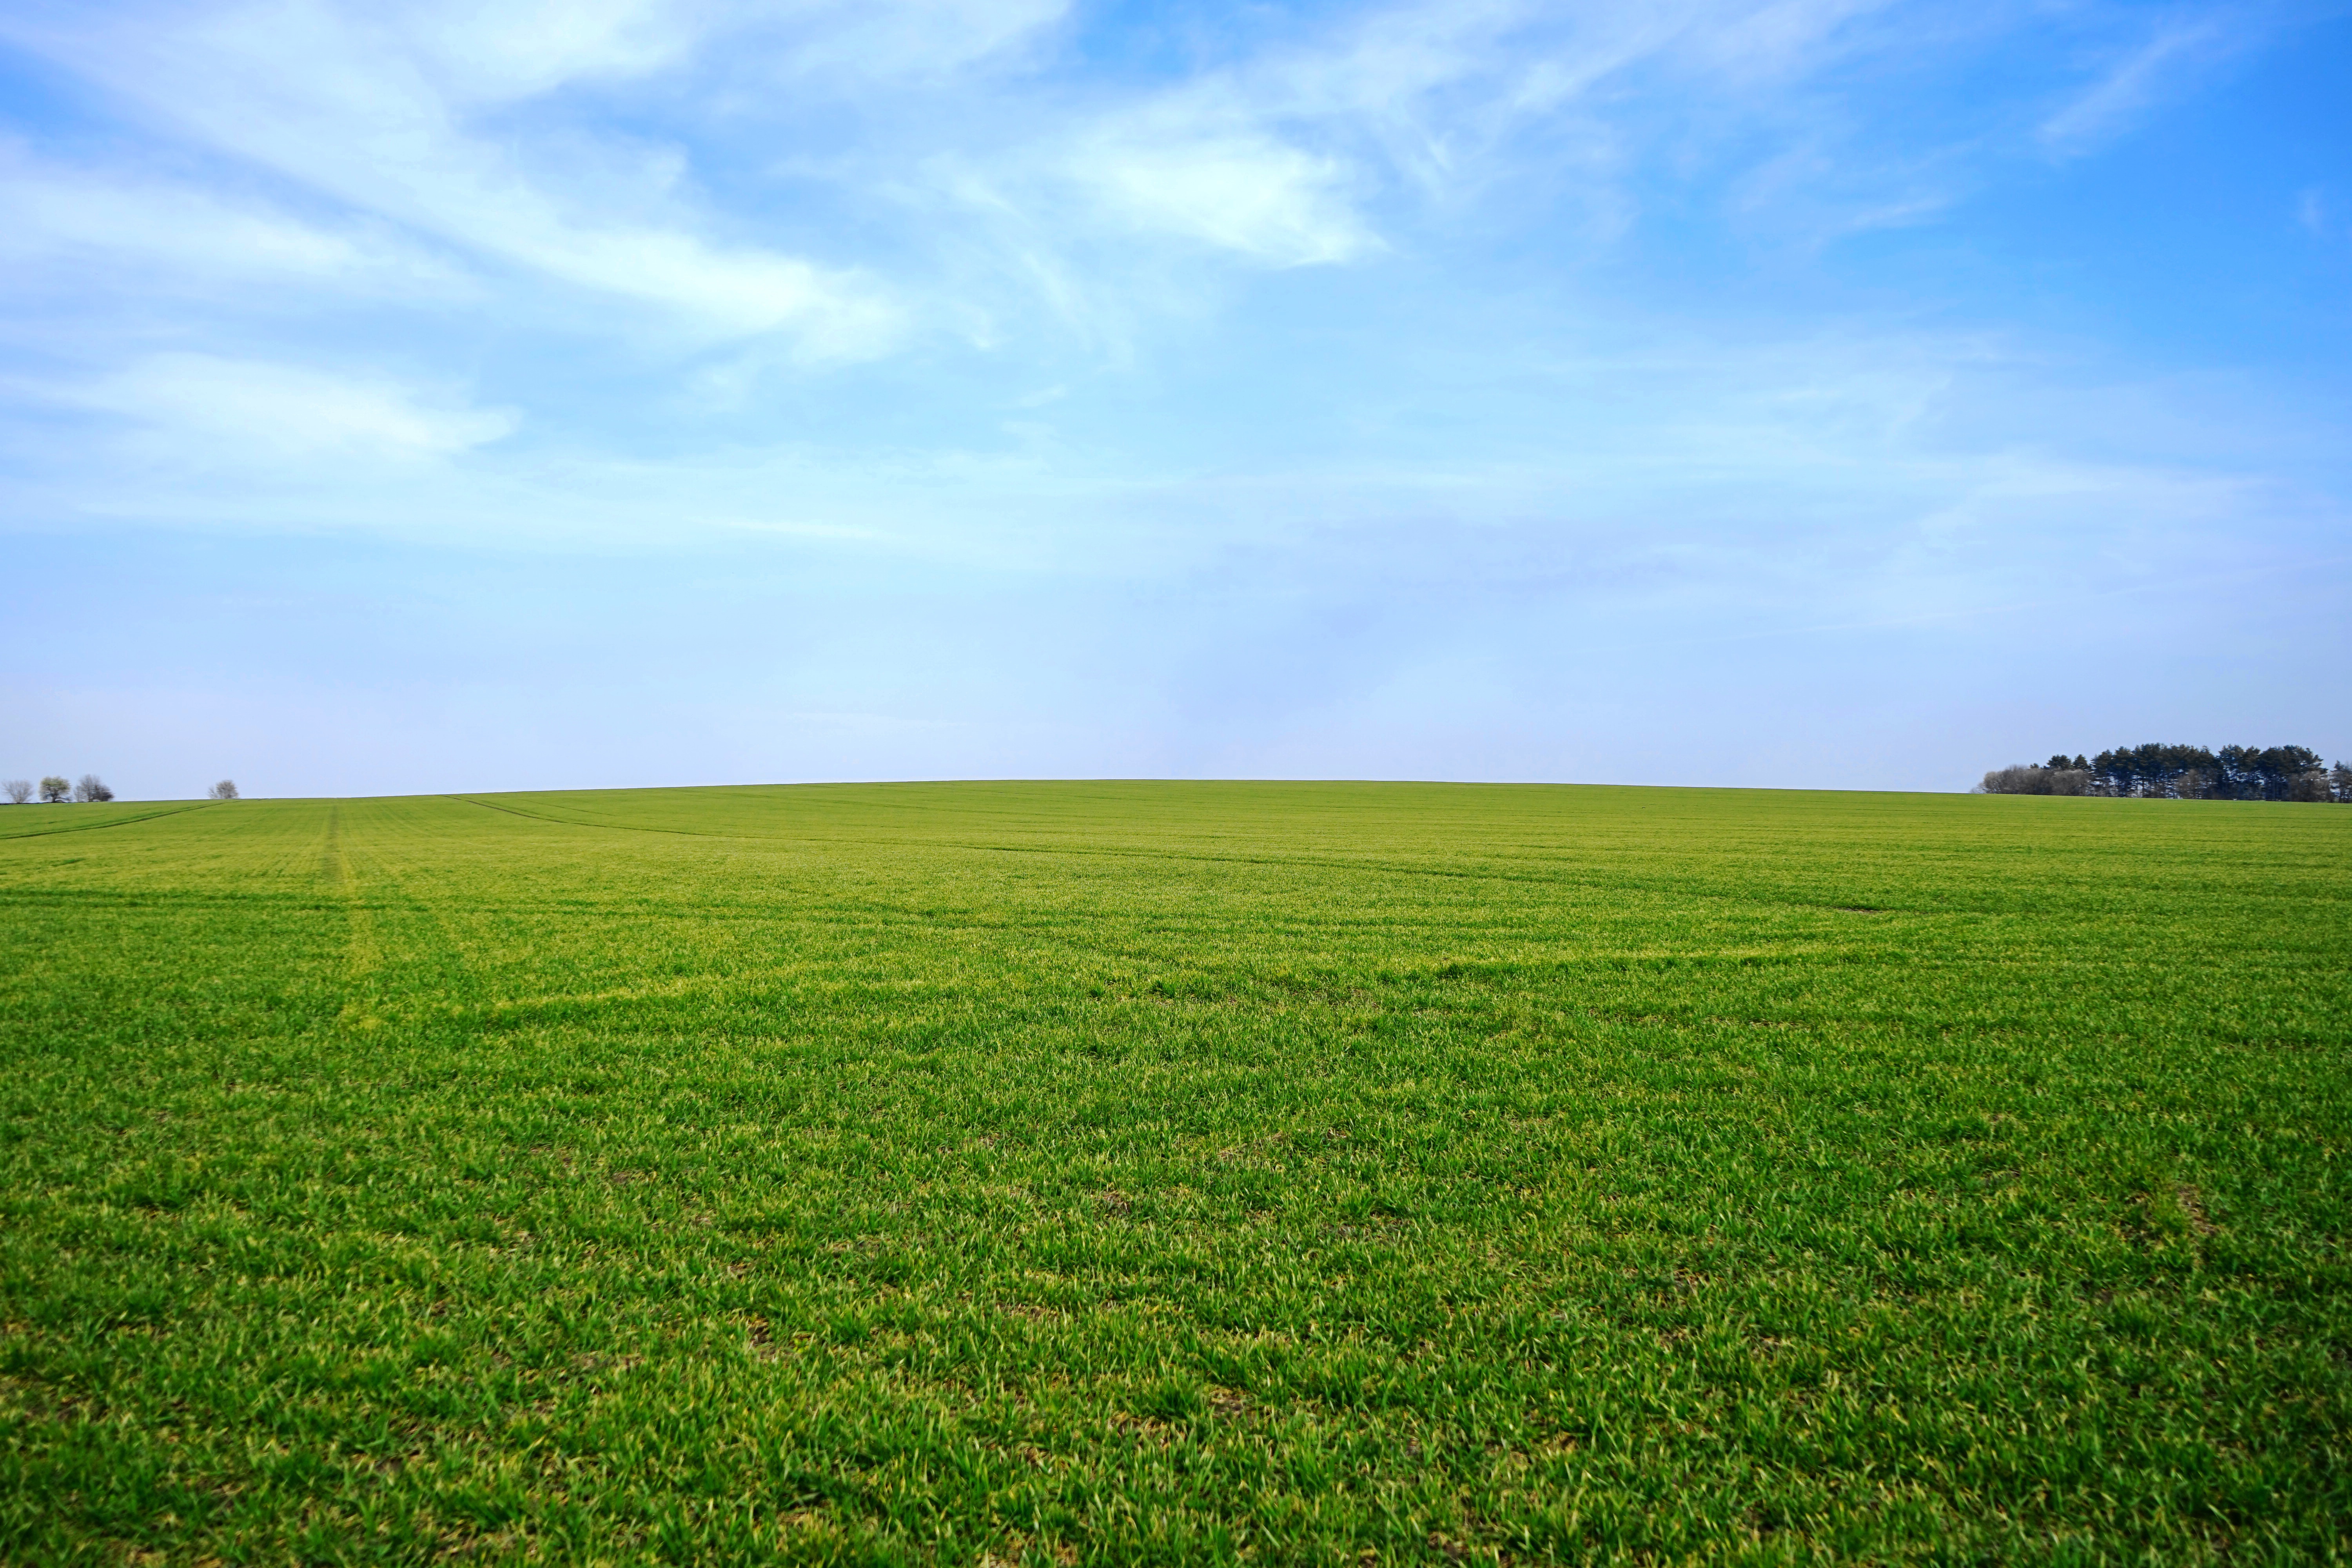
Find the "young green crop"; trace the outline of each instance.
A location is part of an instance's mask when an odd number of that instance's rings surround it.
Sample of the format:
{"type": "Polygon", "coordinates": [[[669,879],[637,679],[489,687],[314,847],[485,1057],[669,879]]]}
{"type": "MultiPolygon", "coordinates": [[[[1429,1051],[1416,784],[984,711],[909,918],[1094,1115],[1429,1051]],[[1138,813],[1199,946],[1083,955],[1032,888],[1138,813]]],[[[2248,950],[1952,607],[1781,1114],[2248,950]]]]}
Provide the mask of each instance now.
{"type": "Polygon", "coordinates": [[[2352,811],[2302,805],[1491,786],[1064,784],[801,787],[0,812],[0,1562],[1205,1563],[2341,1560],[2352,1513],[2347,1145],[2352,1135],[2352,811]]]}

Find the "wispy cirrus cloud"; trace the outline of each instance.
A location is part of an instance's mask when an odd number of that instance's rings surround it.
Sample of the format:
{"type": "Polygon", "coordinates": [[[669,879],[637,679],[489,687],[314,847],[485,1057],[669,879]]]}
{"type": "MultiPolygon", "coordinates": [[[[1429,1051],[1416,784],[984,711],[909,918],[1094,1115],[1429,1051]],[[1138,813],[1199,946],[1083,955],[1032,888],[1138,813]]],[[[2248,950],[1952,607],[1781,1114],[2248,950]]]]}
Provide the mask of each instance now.
{"type": "Polygon", "coordinates": [[[2038,131],[2042,143],[2059,156],[2079,155],[2124,132],[2173,94],[2187,90],[2200,74],[2252,44],[2250,22],[2224,14],[2175,13],[2160,16],[2147,33],[2062,107],[2043,120],[2038,131]]]}
{"type": "Polygon", "coordinates": [[[1239,119],[1222,125],[1200,115],[1146,114],[1097,130],[1066,164],[1066,173],[1108,216],[1152,235],[1189,239],[1278,268],[1348,262],[1379,243],[1350,198],[1349,167],[1339,159],[1295,146],[1239,119]]]}
{"type": "Polygon", "coordinates": [[[18,147],[0,150],[0,263],[26,281],[40,279],[88,287],[94,270],[133,269],[142,283],[217,293],[309,286],[346,294],[445,299],[465,288],[461,274],[446,257],[378,221],[319,221],[254,195],[142,169],[45,159],[18,147]]]}
{"type": "MultiPolygon", "coordinates": [[[[1370,9],[1187,77],[1109,112],[1049,129],[1054,156],[1011,148],[992,187],[1035,208],[1051,205],[1050,177],[1074,178],[1100,215],[1128,220],[1140,232],[1196,243],[1245,261],[1286,266],[1360,262],[1388,248],[1391,230],[1414,231],[1486,200],[1562,202],[1605,216],[1590,232],[1613,234],[1654,198],[1663,161],[1688,178],[1728,163],[1740,184],[1731,201],[1752,214],[1785,196],[1806,231],[1832,237],[1917,219],[1948,202],[1950,181],[1920,177],[1952,150],[1874,142],[1834,74],[1860,60],[1905,53],[1895,0],[1686,0],[1661,5],[1599,4],[1568,10],[1516,0],[1409,1],[1370,9]]],[[[1986,27],[1956,18],[1928,26],[1921,47],[1945,47],[1986,27]]]]}
{"type": "MultiPolygon", "coordinates": [[[[0,25],[0,35],[97,83],[154,128],[254,166],[378,226],[364,251],[402,229],[425,252],[623,305],[700,342],[772,337],[810,364],[851,363],[890,353],[941,326],[992,342],[1025,306],[992,288],[1027,289],[1065,321],[1118,314],[1108,298],[1163,288],[1167,268],[1119,259],[1114,240],[1276,268],[1361,263],[1479,199],[1570,203],[1604,217],[1590,232],[1605,238],[1654,201],[1661,163],[1722,172],[1748,220],[1785,211],[1808,234],[1832,237],[1929,216],[1966,188],[1950,147],[1885,145],[1839,71],[1986,32],[1952,7],[1881,0],[1691,0],[1560,9],[1513,0],[1397,4],[1283,26],[1260,46],[1121,95],[1066,91],[1053,48],[1080,25],[1063,0],[803,0],[778,7],[720,0],[520,0],[501,6],[425,0],[361,8],[319,0],[243,0],[221,5],[142,5],[107,13],[36,5],[0,25]],[[709,186],[698,166],[738,160],[747,138],[835,138],[845,124],[878,132],[769,180],[774,207],[709,186]],[[862,224],[884,192],[904,213],[851,243],[785,216],[812,196],[862,224]],[[935,256],[1003,248],[993,283],[966,265],[943,275],[935,256]],[[593,106],[614,98],[640,106],[626,135],[593,123],[593,106]],[[1661,118],[1656,102],[1677,94],[1692,111],[1661,118]]],[[[2216,21],[2171,20],[2042,127],[2052,148],[2088,145],[2229,35],[2216,21]]],[[[249,195],[238,209],[257,264],[358,245],[364,225],[268,217],[249,195]]],[[[53,184],[26,193],[62,240],[76,222],[89,243],[109,221],[94,198],[78,216],[53,184]]],[[[192,215],[193,258],[235,247],[235,214],[192,215]]]]}
{"type": "Polygon", "coordinates": [[[478,258],[660,310],[693,330],[723,336],[785,331],[816,359],[856,359],[884,350],[901,331],[901,312],[883,285],[856,270],[714,236],[660,158],[518,157],[506,141],[470,123],[475,110],[583,78],[641,73],[677,58],[694,39],[675,7],[611,4],[579,16],[551,5],[508,29],[459,25],[454,6],[356,16],[309,0],[281,0],[209,13],[156,11],[11,27],[17,39],[101,83],[145,117],[361,211],[403,225],[478,258]]]}
{"type": "Polygon", "coordinates": [[[376,374],[338,374],[305,366],[178,353],[150,355],[122,369],[78,384],[53,384],[42,389],[48,400],[117,418],[127,429],[133,450],[180,464],[218,468],[358,460],[418,461],[446,458],[499,439],[514,431],[519,418],[512,409],[477,409],[460,399],[376,374]]]}

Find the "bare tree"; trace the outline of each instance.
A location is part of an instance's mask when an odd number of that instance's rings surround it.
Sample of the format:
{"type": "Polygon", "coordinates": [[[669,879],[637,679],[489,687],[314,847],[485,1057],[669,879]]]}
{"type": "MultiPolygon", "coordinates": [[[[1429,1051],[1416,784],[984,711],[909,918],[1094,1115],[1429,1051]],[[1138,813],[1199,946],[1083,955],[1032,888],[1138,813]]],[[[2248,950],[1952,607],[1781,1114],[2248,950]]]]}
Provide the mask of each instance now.
{"type": "Polygon", "coordinates": [[[61,776],[47,775],[39,781],[38,792],[41,802],[45,804],[55,804],[63,803],[70,799],[71,788],[69,782],[61,776]]]}
{"type": "Polygon", "coordinates": [[[113,792],[95,773],[85,773],[73,787],[72,797],[78,803],[101,803],[113,799],[113,792]]]}
{"type": "Polygon", "coordinates": [[[29,780],[7,780],[3,787],[11,804],[26,804],[32,796],[35,787],[29,780]]]}
{"type": "Polygon", "coordinates": [[[233,780],[223,779],[207,790],[206,798],[215,801],[233,801],[240,797],[237,787],[233,780]]]}

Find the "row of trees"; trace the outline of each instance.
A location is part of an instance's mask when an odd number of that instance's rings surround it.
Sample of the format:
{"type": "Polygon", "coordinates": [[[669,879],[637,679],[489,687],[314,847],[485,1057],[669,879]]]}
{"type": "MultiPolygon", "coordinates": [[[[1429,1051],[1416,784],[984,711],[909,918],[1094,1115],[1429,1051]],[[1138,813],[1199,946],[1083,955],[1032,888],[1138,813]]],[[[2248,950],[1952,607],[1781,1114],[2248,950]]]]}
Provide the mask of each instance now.
{"type": "Polygon", "coordinates": [[[77,782],[69,782],[62,776],[48,775],[36,783],[26,780],[10,780],[0,785],[11,803],[21,805],[32,800],[37,792],[38,799],[45,804],[105,802],[114,798],[112,790],[95,773],[86,773],[77,782]]]}
{"type": "MultiPolygon", "coordinates": [[[[38,781],[11,780],[0,784],[0,789],[12,804],[24,805],[36,797],[45,804],[106,802],[114,799],[113,792],[95,773],[87,773],[73,784],[60,776],[49,775],[38,781]]],[[[208,788],[205,798],[217,801],[236,800],[240,796],[235,782],[224,779],[208,788]]]]}
{"type": "Polygon", "coordinates": [[[2253,747],[2231,745],[2214,750],[2194,745],[2149,743],[2104,752],[2095,757],[2053,755],[2046,763],[2017,765],[1987,772],[1979,789],[1983,793],[2175,798],[2352,803],[2352,765],[2339,761],[2331,769],[2318,753],[2302,746],[2253,747]]]}

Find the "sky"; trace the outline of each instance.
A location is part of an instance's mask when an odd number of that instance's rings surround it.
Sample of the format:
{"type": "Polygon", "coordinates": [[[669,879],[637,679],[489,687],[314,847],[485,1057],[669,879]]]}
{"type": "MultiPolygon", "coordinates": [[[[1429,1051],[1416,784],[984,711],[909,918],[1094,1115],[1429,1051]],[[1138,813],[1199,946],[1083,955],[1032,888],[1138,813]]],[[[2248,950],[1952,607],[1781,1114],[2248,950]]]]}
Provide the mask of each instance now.
{"type": "Polygon", "coordinates": [[[1079,0],[9,1],[0,25],[0,777],[98,773],[127,798],[191,797],[225,775],[256,796],[965,776],[1355,777],[1957,790],[1993,765],[2147,741],[2352,746],[2352,5],[2001,0],[1113,4],[1079,0]]]}

